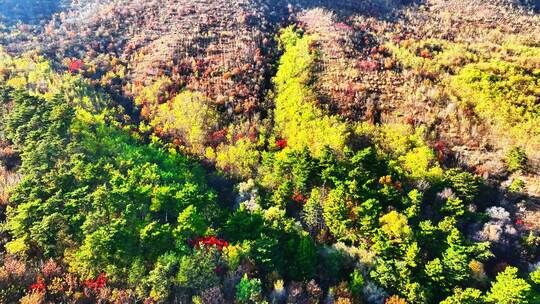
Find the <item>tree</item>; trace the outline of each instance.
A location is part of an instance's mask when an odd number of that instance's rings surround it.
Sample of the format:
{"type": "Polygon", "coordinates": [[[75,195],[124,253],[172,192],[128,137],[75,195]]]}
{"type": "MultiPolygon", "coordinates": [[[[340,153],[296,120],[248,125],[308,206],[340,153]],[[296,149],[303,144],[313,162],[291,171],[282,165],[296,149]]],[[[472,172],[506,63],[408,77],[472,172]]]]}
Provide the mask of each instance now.
{"type": "Polygon", "coordinates": [[[467,203],[474,202],[479,195],[483,183],[480,177],[474,175],[468,172],[464,172],[456,169],[450,169],[445,172],[444,177],[445,181],[455,192],[460,199],[467,203]]]}
{"type": "Polygon", "coordinates": [[[309,235],[302,235],[297,239],[293,239],[289,241],[288,256],[286,256],[286,260],[288,263],[288,271],[293,280],[300,281],[306,281],[313,278],[315,274],[317,262],[317,248],[309,235]]]}
{"type": "Polygon", "coordinates": [[[152,221],[143,228],[141,229],[139,234],[141,245],[142,255],[148,258],[153,260],[155,259],[164,252],[167,252],[174,249],[174,242],[172,229],[170,224],[161,224],[156,221],[152,221]]]}
{"type": "Polygon", "coordinates": [[[454,294],[450,296],[441,302],[441,304],[483,304],[484,302],[483,296],[481,291],[477,289],[472,288],[468,288],[464,290],[460,288],[454,289],[454,294]]]}
{"type": "Polygon", "coordinates": [[[514,304],[529,303],[531,287],[525,280],[517,277],[518,269],[514,267],[507,267],[505,270],[497,275],[496,281],[492,283],[491,287],[486,296],[486,302],[497,304],[514,304]]]}
{"type": "Polygon", "coordinates": [[[314,155],[320,155],[327,145],[340,153],[343,149],[348,135],[347,125],[336,116],[328,115],[321,109],[315,106],[316,95],[314,90],[309,85],[311,78],[311,74],[316,58],[316,53],[311,51],[310,46],[314,38],[307,35],[303,36],[291,26],[283,30],[280,36],[279,42],[284,52],[280,59],[277,73],[273,80],[276,87],[277,95],[275,101],[276,106],[275,113],[275,121],[276,129],[282,137],[287,139],[288,146],[294,149],[302,149],[307,146],[314,155]]]}
{"type": "Polygon", "coordinates": [[[349,216],[350,210],[347,204],[347,195],[344,186],[341,185],[330,191],[323,205],[323,213],[325,221],[331,233],[338,239],[347,239],[354,238],[354,234],[352,230],[353,222],[349,216]]]}
{"type": "Polygon", "coordinates": [[[257,145],[250,140],[243,137],[232,144],[220,144],[217,148],[215,154],[216,166],[232,176],[248,178],[252,177],[259,163],[260,157],[260,153],[257,149],[257,145]]]}
{"type": "Polygon", "coordinates": [[[323,213],[323,209],[321,205],[322,201],[323,201],[322,190],[318,188],[314,188],[312,191],[303,208],[302,217],[303,221],[307,227],[309,232],[310,232],[314,235],[317,235],[324,224],[323,213]]]}
{"type": "Polygon", "coordinates": [[[10,252],[20,255],[31,252],[37,257],[64,258],[71,271],[85,277],[95,277],[104,271],[112,281],[127,281],[129,275],[148,271],[164,253],[177,249],[184,253],[188,246],[178,240],[175,248],[174,230],[179,235],[197,234],[203,232],[216,213],[211,209],[216,196],[206,185],[202,168],[182,155],[163,149],[156,145],[145,145],[120,128],[115,114],[107,112],[90,112],[77,104],[68,102],[60,95],[47,99],[18,92],[11,92],[8,97],[12,99],[13,107],[6,119],[6,135],[21,153],[23,180],[15,190],[11,200],[12,206],[7,214],[6,225],[13,240],[5,246],[10,252]],[[135,262],[139,265],[137,270],[131,267],[135,262]]]}
{"type": "Polygon", "coordinates": [[[240,303],[245,303],[256,302],[259,298],[261,294],[262,290],[261,285],[261,281],[255,278],[250,280],[245,273],[244,275],[238,284],[236,288],[236,300],[240,303]]]}
{"type": "Polygon", "coordinates": [[[380,218],[381,230],[391,242],[400,243],[409,241],[412,236],[412,229],[408,224],[406,216],[403,215],[396,211],[392,211],[384,215],[380,218]]]}
{"type": "Polygon", "coordinates": [[[529,274],[530,280],[536,285],[540,285],[540,268],[537,269],[533,271],[529,274]]]}
{"type": "Polygon", "coordinates": [[[147,278],[143,281],[145,285],[149,286],[150,290],[150,296],[155,300],[163,304],[169,298],[171,287],[174,281],[174,277],[175,273],[178,263],[178,258],[173,252],[168,252],[159,257],[154,267],[150,272],[147,278]]]}
{"type": "Polygon", "coordinates": [[[184,243],[187,239],[202,235],[204,234],[208,226],[208,222],[204,215],[199,212],[196,206],[190,205],[181,212],[178,216],[177,222],[178,224],[174,230],[175,240],[180,243],[184,243]]]}
{"type": "Polygon", "coordinates": [[[198,250],[195,250],[193,254],[181,257],[177,277],[177,282],[180,287],[188,288],[194,291],[201,291],[216,285],[220,281],[216,273],[216,265],[215,260],[217,252],[213,249],[208,249],[202,248],[198,250]]]}
{"type": "Polygon", "coordinates": [[[243,206],[242,206],[231,214],[224,226],[223,231],[227,239],[232,241],[247,240],[253,240],[259,237],[262,231],[263,223],[263,218],[261,214],[257,212],[252,213],[243,206]]]}
{"type": "Polygon", "coordinates": [[[210,137],[210,133],[216,129],[218,124],[218,114],[214,108],[210,105],[210,101],[201,94],[187,91],[183,91],[168,103],[160,105],[152,123],[153,127],[160,126],[166,134],[181,139],[198,154],[204,152],[204,145],[210,137]]]}

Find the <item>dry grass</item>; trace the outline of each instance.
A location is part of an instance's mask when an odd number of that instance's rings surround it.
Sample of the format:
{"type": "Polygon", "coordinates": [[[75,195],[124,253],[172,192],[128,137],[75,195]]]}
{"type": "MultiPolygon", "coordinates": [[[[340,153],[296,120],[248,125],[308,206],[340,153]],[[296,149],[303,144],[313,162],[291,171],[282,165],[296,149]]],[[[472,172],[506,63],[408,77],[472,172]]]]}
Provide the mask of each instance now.
{"type": "Polygon", "coordinates": [[[21,180],[22,176],[15,172],[7,171],[4,167],[0,167],[0,204],[7,204],[12,188],[18,184],[21,180]]]}

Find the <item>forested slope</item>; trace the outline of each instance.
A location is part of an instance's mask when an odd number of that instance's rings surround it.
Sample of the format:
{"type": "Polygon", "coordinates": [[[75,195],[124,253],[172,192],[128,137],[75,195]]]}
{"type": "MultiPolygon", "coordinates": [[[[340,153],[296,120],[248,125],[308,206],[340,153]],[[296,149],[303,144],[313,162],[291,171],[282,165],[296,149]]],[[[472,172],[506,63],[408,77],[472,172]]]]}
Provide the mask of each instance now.
{"type": "Polygon", "coordinates": [[[40,3],[39,14],[25,8],[29,1],[0,3],[0,69],[0,303],[374,303],[511,304],[540,302],[540,153],[540,18],[529,2],[508,0],[342,1],[295,0],[161,1],[92,0],[40,3]]]}

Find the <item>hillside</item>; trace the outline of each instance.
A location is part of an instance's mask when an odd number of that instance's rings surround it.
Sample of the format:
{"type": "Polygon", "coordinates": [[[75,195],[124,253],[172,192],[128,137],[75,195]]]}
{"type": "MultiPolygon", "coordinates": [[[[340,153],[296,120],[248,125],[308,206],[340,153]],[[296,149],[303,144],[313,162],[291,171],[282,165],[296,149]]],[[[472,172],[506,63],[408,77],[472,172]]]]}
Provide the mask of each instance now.
{"type": "Polygon", "coordinates": [[[538,303],[540,299],[540,19],[536,1],[500,0],[371,0],[367,1],[283,0],[167,0],[5,1],[0,3],[0,303],[286,303],[461,304],[538,303]]]}

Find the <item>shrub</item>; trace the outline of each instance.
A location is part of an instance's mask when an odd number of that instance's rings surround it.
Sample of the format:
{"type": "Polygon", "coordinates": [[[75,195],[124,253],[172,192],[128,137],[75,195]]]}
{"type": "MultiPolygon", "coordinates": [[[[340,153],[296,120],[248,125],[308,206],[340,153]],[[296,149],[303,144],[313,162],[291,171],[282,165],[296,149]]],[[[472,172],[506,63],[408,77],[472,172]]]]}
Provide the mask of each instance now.
{"type": "Polygon", "coordinates": [[[517,144],[528,147],[532,151],[538,150],[540,146],[540,129],[536,126],[540,125],[540,110],[536,104],[540,94],[537,88],[540,80],[540,73],[528,70],[516,64],[502,61],[493,61],[485,63],[471,64],[464,67],[456,76],[451,79],[450,85],[453,94],[459,98],[466,105],[472,105],[478,116],[489,124],[493,124],[492,134],[499,145],[517,144]]]}
{"type": "Polygon", "coordinates": [[[216,287],[209,288],[202,292],[200,297],[201,299],[202,304],[222,304],[226,303],[223,293],[221,289],[221,288],[216,286],[216,287]]]}
{"type": "Polygon", "coordinates": [[[323,294],[323,291],[315,281],[316,280],[312,280],[307,283],[306,287],[306,291],[308,295],[308,299],[310,303],[319,303],[323,294]]]}
{"type": "Polygon", "coordinates": [[[236,299],[239,303],[250,303],[250,301],[256,302],[259,298],[261,294],[262,290],[261,285],[261,281],[258,279],[249,279],[245,273],[243,277],[240,281],[237,286],[236,299]]]}
{"type": "Polygon", "coordinates": [[[41,291],[34,291],[20,299],[20,303],[23,304],[38,304],[45,303],[45,292],[41,291]]]}
{"type": "Polygon", "coordinates": [[[390,297],[385,301],[385,304],[407,304],[407,301],[404,299],[403,299],[396,295],[394,295],[390,297]]]}
{"type": "Polygon", "coordinates": [[[509,191],[512,192],[516,192],[514,193],[520,192],[524,190],[526,186],[525,182],[521,179],[519,178],[515,178],[511,183],[508,188],[509,191]]]}
{"type": "Polygon", "coordinates": [[[521,148],[519,147],[514,147],[507,152],[506,156],[506,160],[507,170],[512,173],[518,171],[525,171],[526,169],[527,164],[528,160],[526,152],[521,148]]]}

